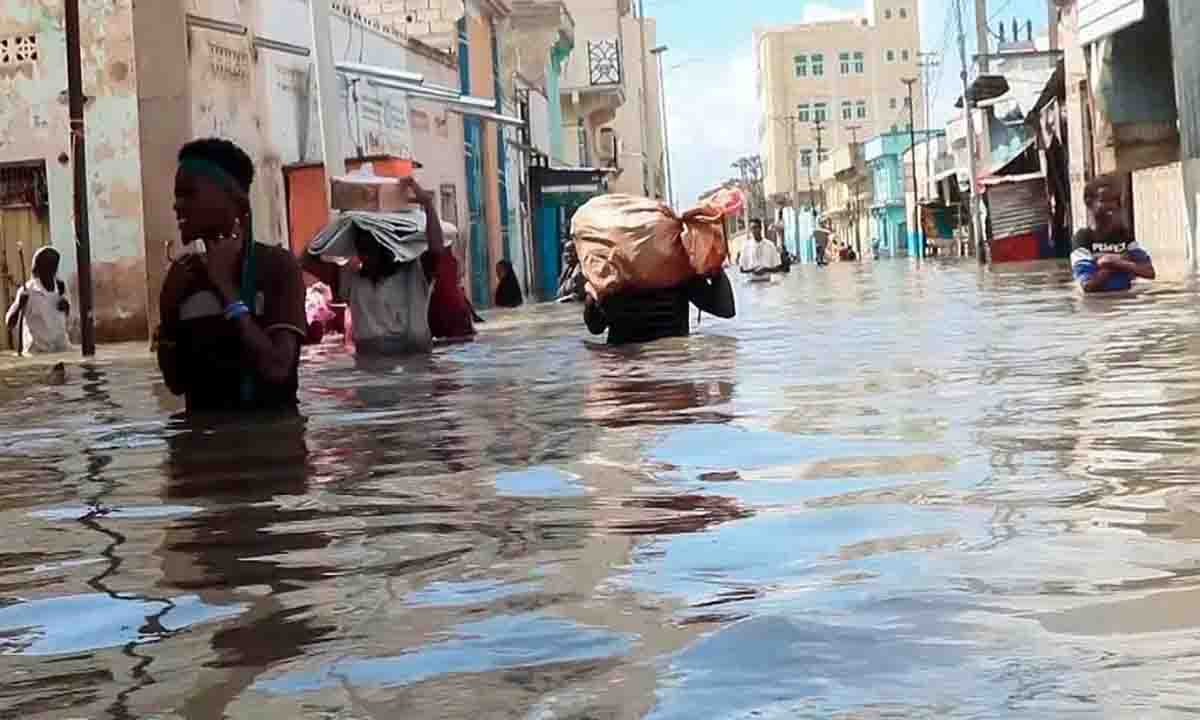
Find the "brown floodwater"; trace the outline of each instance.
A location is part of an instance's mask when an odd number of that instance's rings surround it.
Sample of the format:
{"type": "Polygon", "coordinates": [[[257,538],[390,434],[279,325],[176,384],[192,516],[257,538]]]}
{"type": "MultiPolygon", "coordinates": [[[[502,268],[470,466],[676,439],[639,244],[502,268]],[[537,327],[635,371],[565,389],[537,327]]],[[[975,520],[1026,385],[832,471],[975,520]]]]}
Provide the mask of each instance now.
{"type": "Polygon", "coordinates": [[[0,360],[0,718],[417,718],[1168,717],[1200,714],[1200,452],[1200,318],[1194,289],[1164,281],[1116,298],[1082,298],[1058,263],[983,270],[972,264],[881,262],[798,268],[777,283],[738,287],[739,316],[731,322],[705,318],[693,337],[615,351],[586,336],[577,306],[539,306],[490,316],[477,343],[442,347],[426,359],[363,363],[332,346],[305,350],[300,419],[189,424],[140,348],[120,348],[56,377],[46,365],[0,360]]]}

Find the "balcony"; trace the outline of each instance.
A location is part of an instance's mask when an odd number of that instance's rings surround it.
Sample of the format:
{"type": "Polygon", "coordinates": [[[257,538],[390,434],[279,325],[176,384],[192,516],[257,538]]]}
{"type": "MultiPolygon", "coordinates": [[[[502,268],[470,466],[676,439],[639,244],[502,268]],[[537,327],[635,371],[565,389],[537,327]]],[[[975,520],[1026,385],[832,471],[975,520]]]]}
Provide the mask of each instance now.
{"type": "Polygon", "coordinates": [[[510,17],[510,41],[505,46],[507,64],[536,86],[545,88],[547,67],[552,57],[566,57],[575,46],[575,20],[562,0],[514,0],[512,13],[510,17]]]}
{"type": "Polygon", "coordinates": [[[602,40],[588,41],[586,45],[588,64],[588,77],[589,85],[593,87],[621,85],[623,79],[622,75],[621,46],[619,39],[613,38],[602,40]]]}

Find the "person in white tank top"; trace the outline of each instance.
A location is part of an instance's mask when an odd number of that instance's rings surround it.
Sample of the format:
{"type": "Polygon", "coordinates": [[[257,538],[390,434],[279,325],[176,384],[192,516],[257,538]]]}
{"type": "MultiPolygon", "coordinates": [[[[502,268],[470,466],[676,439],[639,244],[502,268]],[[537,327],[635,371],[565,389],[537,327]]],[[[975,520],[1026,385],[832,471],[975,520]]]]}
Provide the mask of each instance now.
{"type": "Polygon", "coordinates": [[[6,323],[11,333],[20,333],[19,345],[23,352],[36,354],[64,352],[70,349],[68,322],[70,307],[64,283],[57,277],[60,260],[60,252],[50,247],[43,247],[34,255],[32,277],[21,288],[6,314],[6,323]]]}

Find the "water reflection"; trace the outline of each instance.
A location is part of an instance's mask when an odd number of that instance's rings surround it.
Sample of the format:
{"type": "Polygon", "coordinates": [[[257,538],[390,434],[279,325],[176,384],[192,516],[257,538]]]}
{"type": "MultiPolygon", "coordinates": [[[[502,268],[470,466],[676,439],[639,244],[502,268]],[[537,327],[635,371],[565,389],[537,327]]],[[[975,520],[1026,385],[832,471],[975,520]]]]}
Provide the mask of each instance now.
{"type": "Polygon", "coordinates": [[[1200,652],[1193,598],[1200,585],[1194,446],[1200,419],[1200,345],[1190,288],[1157,282],[1150,291],[1096,302],[1076,296],[1062,266],[980,269],[971,263],[884,263],[805,268],[768,287],[739,288],[739,319],[703,322],[697,335],[644,347],[614,349],[588,342],[575,308],[529,307],[497,318],[475,344],[438,347],[430,358],[364,362],[332,347],[305,348],[301,416],[251,423],[185,421],[141,352],[69,369],[59,384],[34,367],[0,371],[0,520],[7,530],[0,563],[0,707],[19,717],[1062,717],[1167,716],[1197,711],[1190,661],[1200,652]]]}

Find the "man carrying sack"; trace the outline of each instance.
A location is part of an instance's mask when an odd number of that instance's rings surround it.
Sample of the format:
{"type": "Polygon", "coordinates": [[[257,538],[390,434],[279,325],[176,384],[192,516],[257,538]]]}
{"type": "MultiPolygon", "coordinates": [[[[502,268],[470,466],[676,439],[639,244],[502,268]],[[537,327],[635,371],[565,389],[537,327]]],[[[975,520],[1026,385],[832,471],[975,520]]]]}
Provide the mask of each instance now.
{"type": "Polygon", "coordinates": [[[648,199],[622,195],[608,195],[595,198],[578,210],[572,222],[572,234],[588,284],[583,318],[591,334],[608,332],[609,344],[640,343],[690,334],[688,304],[719,317],[732,318],[736,313],[732,288],[723,268],[729,253],[722,222],[726,210],[719,204],[706,205],[678,216],[663,204],[648,199]]]}

